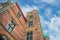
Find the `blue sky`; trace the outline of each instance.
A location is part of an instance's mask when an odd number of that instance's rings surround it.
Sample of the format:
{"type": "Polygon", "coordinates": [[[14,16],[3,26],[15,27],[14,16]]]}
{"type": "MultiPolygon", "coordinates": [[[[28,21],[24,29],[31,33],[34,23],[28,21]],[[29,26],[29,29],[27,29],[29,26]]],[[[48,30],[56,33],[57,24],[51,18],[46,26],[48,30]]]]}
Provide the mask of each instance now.
{"type": "Polygon", "coordinates": [[[40,17],[41,24],[43,29],[43,32],[49,35],[50,39],[51,40],[60,40],[60,0],[16,0],[18,3],[25,16],[26,16],[26,13],[36,9],[36,11],[37,9],[40,17]]]}
{"type": "Polygon", "coordinates": [[[18,4],[19,4],[21,9],[26,16],[26,13],[36,9],[36,11],[37,9],[40,17],[41,24],[43,29],[43,32],[49,35],[50,39],[51,40],[60,40],[60,0],[17,0],[18,4]]]}

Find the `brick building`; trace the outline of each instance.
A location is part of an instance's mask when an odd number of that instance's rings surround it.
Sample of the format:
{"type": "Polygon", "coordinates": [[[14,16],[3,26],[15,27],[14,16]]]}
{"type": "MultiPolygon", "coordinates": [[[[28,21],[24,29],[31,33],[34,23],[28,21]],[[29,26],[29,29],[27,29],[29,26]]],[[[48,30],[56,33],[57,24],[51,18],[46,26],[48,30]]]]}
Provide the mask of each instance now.
{"type": "Polygon", "coordinates": [[[24,16],[21,10],[16,2],[11,3],[10,0],[6,1],[8,2],[0,3],[0,40],[44,40],[43,35],[43,34],[40,21],[37,10],[33,10],[33,11],[27,13],[26,18],[24,16]]]}

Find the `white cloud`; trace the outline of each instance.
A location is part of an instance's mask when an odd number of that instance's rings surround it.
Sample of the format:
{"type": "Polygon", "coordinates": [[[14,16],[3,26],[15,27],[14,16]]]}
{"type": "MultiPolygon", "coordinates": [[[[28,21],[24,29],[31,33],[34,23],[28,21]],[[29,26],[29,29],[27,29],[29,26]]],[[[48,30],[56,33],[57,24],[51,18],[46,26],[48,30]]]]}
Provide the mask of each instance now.
{"type": "Polygon", "coordinates": [[[44,16],[40,15],[40,18],[41,24],[43,28],[47,25],[48,25],[49,21],[48,23],[44,18],[44,16]]]}
{"type": "Polygon", "coordinates": [[[35,6],[31,6],[27,5],[22,7],[21,8],[24,15],[25,17],[26,15],[26,13],[32,11],[33,10],[37,10],[39,9],[35,6]]]}
{"type": "Polygon", "coordinates": [[[60,40],[60,30],[56,35],[56,39],[59,40],[60,40]]]}
{"type": "Polygon", "coordinates": [[[55,2],[57,0],[41,0],[42,2],[46,2],[51,4],[55,2]]]}
{"type": "Polygon", "coordinates": [[[47,3],[53,5],[58,5],[60,2],[59,3],[60,0],[34,0],[35,3],[47,3]]]}
{"type": "Polygon", "coordinates": [[[45,6],[47,5],[43,4],[37,7],[40,9],[45,9],[45,6]]]}
{"type": "Polygon", "coordinates": [[[48,30],[44,30],[44,34],[47,34],[48,36],[48,30]]]}
{"type": "Polygon", "coordinates": [[[54,36],[50,35],[49,34],[50,40],[57,40],[54,36]]]}
{"type": "Polygon", "coordinates": [[[45,32],[43,33],[49,34],[50,40],[60,40],[60,28],[59,30],[60,24],[60,17],[55,16],[50,19],[50,21],[46,21],[44,18],[44,16],[40,16],[42,26],[44,27],[42,28],[46,27],[47,24],[48,29],[43,31],[45,32]]]}
{"type": "Polygon", "coordinates": [[[50,23],[48,25],[49,29],[54,31],[57,32],[59,31],[59,28],[57,27],[60,27],[60,17],[53,17],[50,19],[50,23]]]}
{"type": "Polygon", "coordinates": [[[56,1],[57,0],[34,0],[34,2],[41,2],[52,3],[56,1]]]}
{"type": "Polygon", "coordinates": [[[60,40],[60,31],[58,32],[53,35],[49,35],[50,39],[51,40],[60,40]],[[54,35],[55,35],[55,36],[54,37],[54,35]]]}
{"type": "MultiPolygon", "coordinates": [[[[44,33],[46,33],[49,34],[50,40],[60,40],[60,29],[58,27],[60,27],[60,17],[57,17],[55,16],[49,19],[50,21],[47,21],[44,19],[44,16],[40,15],[40,19],[41,19],[41,25],[42,25],[42,27],[44,28],[44,27],[48,27],[48,30],[44,30],[44,33]],[[50,35],[49,32],[54,31],[55,33],[51,33],[50,35]],[[46,26],[46,25],[48,25],[46,26]],[[54,35],[56,35],[54,36],[54,35]],[[57,36],[55,37],[55,36],[57,36]]],[[[27,12],[33,11],[31,11],[36,9],[38,10],[38,8],[36,6],[29,6],[29,5],[26,5],[27,6],[21,7],[22,10],[25,16],[25,17],[27,12]]],[[[52,13],[53,10],[51,8],[47,8],[45,12],[46,17],[51,17],[53,14],[52,13]]],[[[44,8],[43,6],[42,8],[44,8]]]]}
{"type": "Polygon", "coordinates": [[[45,17],[50,18],[54,15],[53,14],[52,15],[53,11],[51,8],[47,8],[44,13],[45,17]]]}

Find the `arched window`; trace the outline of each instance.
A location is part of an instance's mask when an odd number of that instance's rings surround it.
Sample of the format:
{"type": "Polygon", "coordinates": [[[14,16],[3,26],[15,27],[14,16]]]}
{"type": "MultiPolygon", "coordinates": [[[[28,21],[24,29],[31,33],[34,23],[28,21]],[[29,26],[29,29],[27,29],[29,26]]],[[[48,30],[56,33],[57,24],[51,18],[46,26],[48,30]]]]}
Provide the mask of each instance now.
{"type": "Polygon", "coordinates": [[[7,40],[7,37],[3,35],[0,35],[0,40],[7,40]]]}
{"type": "Polygon", "coordinates": [[[31,31],[32,32],[27,32],[27,35],[26,40],[33,40],[33,32],[31,31]]]}

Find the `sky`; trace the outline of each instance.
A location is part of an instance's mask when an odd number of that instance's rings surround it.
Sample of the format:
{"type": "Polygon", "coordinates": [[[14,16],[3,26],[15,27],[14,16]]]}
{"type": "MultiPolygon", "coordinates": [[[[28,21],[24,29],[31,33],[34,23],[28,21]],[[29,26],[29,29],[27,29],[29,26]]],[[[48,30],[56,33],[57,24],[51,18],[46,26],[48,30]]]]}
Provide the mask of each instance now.
{"type": "MultiPolygon", "coordinates": [[[[43,32],[49,36],[50,38],[50,40],[60,40],[60,0],[16,0],[19,5],[25,17],[26,15],[26,13],[32,11],[33,10],[37,10],[40,17],[40,20],[42,27],[43,32]]],[[[15,0],[11,0],[14,1],[15,1],[15,0]]]]}
{"type": "Polygon", "coordinates": [[[26,15],[26,13],[32,11],[33,10],[37,10],[39,14],[40,17],[40,21],[43,29],[42,29],[44,33],[48,35],[50,38],[50,40],[60,40],[60,0],[16,0],[18,3],[25,17],[26,15]]]}

